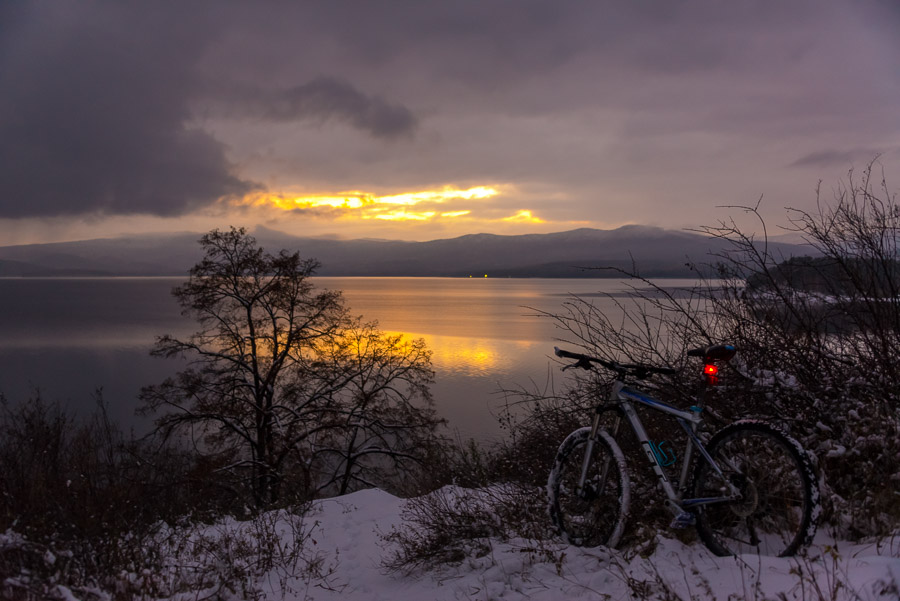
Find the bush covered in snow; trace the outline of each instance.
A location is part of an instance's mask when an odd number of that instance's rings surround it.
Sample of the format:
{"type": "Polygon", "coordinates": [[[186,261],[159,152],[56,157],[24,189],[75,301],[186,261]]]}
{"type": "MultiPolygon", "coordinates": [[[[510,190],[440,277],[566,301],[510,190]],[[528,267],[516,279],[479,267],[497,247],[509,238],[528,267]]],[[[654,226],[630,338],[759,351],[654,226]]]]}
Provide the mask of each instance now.
{"type": "Polygon", "coordinates": [[[93,415],[82,420],[37,396],[13,407],[0,396],[0,598],[13,600],[78,598],[88,600],[166,598],[203,591],[228,591],[243,598],[254,598],[261,574],[285,574],[285,578],[327,573],[328,563],[307,543],[313,528],[305,519],[305,504],[266,514],[248,515],[213,467],[182,448],[153,439],[134,440],[125,436],[109,419],[101,399],[93,415]]]}

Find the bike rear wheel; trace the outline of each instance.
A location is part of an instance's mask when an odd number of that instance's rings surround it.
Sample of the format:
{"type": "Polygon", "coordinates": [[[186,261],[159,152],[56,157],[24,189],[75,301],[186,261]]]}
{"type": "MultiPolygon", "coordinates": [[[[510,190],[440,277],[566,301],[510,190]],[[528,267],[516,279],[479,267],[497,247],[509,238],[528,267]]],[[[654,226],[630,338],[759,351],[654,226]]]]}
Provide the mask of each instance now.
{"type": "MultiPolygon", "coordinates": [[[[729,481],[740,491],[742,498],[732,502],[701,505],[696,509],[698,534],[709,549],[719,556],[749,553],[763,555],[790,556],[811,542],[820,510],[818,485],[811,460],[799,443],[779,428],[767,423],[748,420],[730,425],[714,435],[706,449],[729,481]]],[[[719,497],[728,494],[728,488],[714,468],[706,461],[699,458],[693,481],[692,494],[694,498],[719,497]]]]}
{"type": "Polygon", "coordinates": [[[584,486],[579,488],[578,484],[581,474],[590,435],[590,428],[582,428],[571,433],[561,445],[549,477],[547,487],[550,517],[561,535],[568,543],[579,546],[592,547],[603,545],[613,548],[618,544],[624,530],[630,501],[630,486],[624,457],[616,442],[606,431],[600,430],[594,442],[588,462],[588,467],[584,486]]]}

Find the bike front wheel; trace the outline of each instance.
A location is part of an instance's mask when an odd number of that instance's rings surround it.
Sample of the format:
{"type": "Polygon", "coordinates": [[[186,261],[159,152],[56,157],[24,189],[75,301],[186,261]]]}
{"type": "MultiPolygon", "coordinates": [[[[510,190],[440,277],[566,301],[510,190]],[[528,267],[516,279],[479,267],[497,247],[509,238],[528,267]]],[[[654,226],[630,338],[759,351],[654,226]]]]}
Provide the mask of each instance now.
{"type": "Polygon", "coordinates": [[[630,501],[630,486],[624,457],[616,442],[606,431],[600,430],[587,457],[590,428],[582,428],[571,433],[561,445],[549,477],[547,487],[550,517],[562,536],[568,543],[579,546],[593,547],[602,545],[613,548],[618,544],[624,530],[630,501]],[[578,486],[586,460],[587,468],[583,486],[578,486]]]}
{"type": "Polygon", "coordinates": [[[790,556],[810,543],[815,533],[820,507],[817,481],[811,460],[799,443],[779,428],[763,422],[748,420],[729,425],[714,435],[706,449],[734,488],[729,487],[718,472],[706,461],[699,459],[694,476],[692,495],[696,499],[708,499],[726,496],[735,489],[741,496],[737,500],[699,505],[697,511],[697,528],[700,538],[711,551],[720,556],[749,553],[763,555],[790,556]]]}

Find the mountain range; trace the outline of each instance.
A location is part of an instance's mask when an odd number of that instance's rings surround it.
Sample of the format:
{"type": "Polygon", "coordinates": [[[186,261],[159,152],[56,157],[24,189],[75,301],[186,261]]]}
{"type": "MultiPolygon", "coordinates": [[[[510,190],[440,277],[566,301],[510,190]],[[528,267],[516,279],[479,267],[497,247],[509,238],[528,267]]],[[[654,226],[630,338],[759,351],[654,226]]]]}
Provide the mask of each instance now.
{"type": "MultiPolygon", "coordinates": [[[[686,264],[693,263],[700,265],[714,262],[711,255],[723,251],[728,244],[723,240],[691,232],[636,225],[629,225],[611,230],[583,228],[559,233],[516,235],[473,234],[455,238],[420,242],[363,239],[345,240],[300,237],[259,226],[253,233],[262,247],[273,252],[284,248],[318,260],[322,264],[317,274],[322,276],[497,277],[603,277],[619,275],[602,267],[637,269],[646,277],[690,277],[694,274],[686,264]]],[[[183,276],[201,258],[200,233],[178,233],[0,247],[0,277],[144,276],[183,276]]],[[[799,245],[770,242],[769,249],[786,256],[809,254],[809,249],[799,245]]]]}

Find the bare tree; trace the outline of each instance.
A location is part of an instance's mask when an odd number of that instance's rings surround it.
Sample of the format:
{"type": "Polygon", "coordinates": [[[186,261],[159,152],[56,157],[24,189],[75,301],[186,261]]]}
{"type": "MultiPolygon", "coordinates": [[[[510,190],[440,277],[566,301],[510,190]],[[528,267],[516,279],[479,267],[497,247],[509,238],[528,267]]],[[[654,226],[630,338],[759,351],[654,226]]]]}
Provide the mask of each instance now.
{"type": "Polygon", "coordinates": [[[287,479],[293,492],[309,496],[339,481],[341,493],[348,491],[353,483],[374,484],[365,475],[368,464],[361,458],[378,455],[399,464],[419,458],[408,441],[431,436],[440,422],[434,417],[428,387],[433,378],[429,353],[422,342],[383,335],[374,324],[350,318],[339,292],[317,290],[310,280],[318,262],[284,250],[275,256],[264,252],[243,228],[223,232],[215,229],[200,239],[206,257],[191,269],[189,281],[172,291],[186,315],[194,318],[201,328],[184,341],[167,335],[159,338],[152,354],[163,357],[184,356],[190,360],[188,368],[160,384],[143,388],[141,395],[145,412],[163,412],[157,420],[157,431],[167,436],[180,432],[190,436],[199,452],[216,455],[223,467],[248,486],[254,503],[259,507],[278,502],[287,479]]]}

